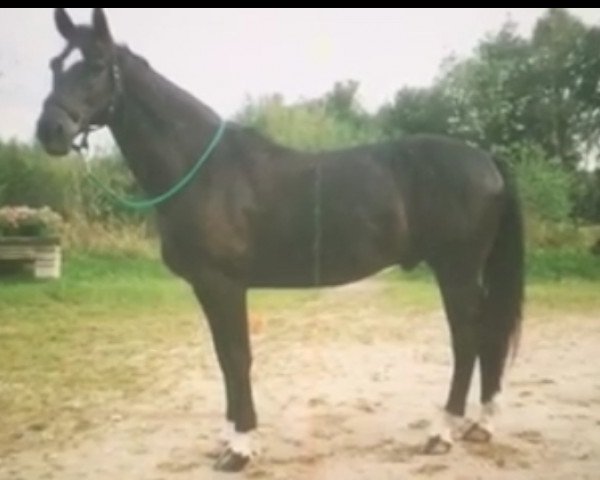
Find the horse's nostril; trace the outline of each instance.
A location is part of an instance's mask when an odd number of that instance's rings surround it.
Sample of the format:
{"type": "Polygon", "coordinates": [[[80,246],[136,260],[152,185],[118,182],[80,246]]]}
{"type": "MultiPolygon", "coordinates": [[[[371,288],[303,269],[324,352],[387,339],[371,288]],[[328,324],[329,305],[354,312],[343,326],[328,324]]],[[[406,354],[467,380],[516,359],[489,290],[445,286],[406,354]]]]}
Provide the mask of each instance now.
{"type": "Polygon", "coordinates": [[[56,122],[53,126],[51,131],[54,138],[61,138],[63,137],[65,133],[65,129],[61,122],[56,122]]]}
{"type": "Polygon", "coordinates": [[[37,135],[39,140],[46,143],[62,139],[65,135],[66,131],[65,127],[62,122],[55,119],[45,118],[39,119],[37,130],[37,135]]]}

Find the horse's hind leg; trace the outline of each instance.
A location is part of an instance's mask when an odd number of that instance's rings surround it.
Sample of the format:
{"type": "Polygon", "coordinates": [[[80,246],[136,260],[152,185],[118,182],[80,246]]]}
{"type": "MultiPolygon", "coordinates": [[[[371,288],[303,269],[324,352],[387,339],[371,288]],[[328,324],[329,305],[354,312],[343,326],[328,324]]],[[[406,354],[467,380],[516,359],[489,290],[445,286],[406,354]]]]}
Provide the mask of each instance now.
{"type": "Polygon", "coordinates": [[[471,425],[464,435],[465,440],[476,442],[487,442],[491,440],[494,429],[493,421],[499,409],[498,398],[501,388],[501,380],[504,368],[506,344],[502,341],[503,336],[487,322],[488,318],[484,318],[480,345],[479,358],[481,378],[481,412],[479,420],[471,425]]]}
{"type": "Polygon", "coordinates": [[[441,421],[431,432],[424,449],[426,454],[446,453],[451,447],[454,433],[463,426],[468,392],[479,347],[483,290],[479,281],[479,266],[471,259],[456,254],[443,261],[432,263],[440,288],[450,328],[454,361],[453,373],[449,393],[441,421]]]}
{"type": "Polygon", "coordinates": [[[223,373],[227,402],[226,419],[231,431],[225,443],[224,448],[216,462],[215,469],[223,471],[239,471],[246,465],[253,454],[250,435],[256,427],[256,417],[253,403],[250,378],[251,354],[246,309],[246,289],[218,273],[204,274],[201,280],[194,283],[194,289],[208,319],[218,360],[223,373]]]}

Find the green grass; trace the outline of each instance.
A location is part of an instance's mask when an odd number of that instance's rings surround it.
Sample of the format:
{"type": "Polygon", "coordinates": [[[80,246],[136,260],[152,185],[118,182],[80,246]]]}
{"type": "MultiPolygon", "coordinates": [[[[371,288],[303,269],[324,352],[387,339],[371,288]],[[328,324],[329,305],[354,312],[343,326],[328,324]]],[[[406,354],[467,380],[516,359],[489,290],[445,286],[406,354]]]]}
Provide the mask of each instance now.
{"type": "MultiPolygon", "coordinates": [[[[566,279],[587,281],[600,283],[600,256],[591,254],[584,249],[563,248],[559,249],[538,249],[527,253],[526,262],[526,276],[529,283],[562,281],[566,279]]],[[[431,271],[423,264],[412,271],[398,273],[397,269],[386,270],[385,274],[391,278],[399,278],[407,280],[414,280],[431,281],[432,277],[431,271]]]]}
{"type": "Polygon", "coordinates": [[[133,259],[117,256],[75,254],[66,258],[63,279],[54,282],[4,281],[0,286],[0,406],[7,429],[0,429],[0,450],[14,444],[32,426],[39,428],[54,418],[53,424],[63,426],[73,423],[73,413],[67,406],[71,403],[83,403],[92,408],[102,404],[108,395],[124,395],[141,389],[139,367],[127,361],[137,352],[151,345],[158,347],[181,341],[192,329],[192,318],[182,315],[193,308],[194,302],[185,285],[169,276],[158,261],[146,258],[133,259]],[[72,421],[61,421],[66,416],[72,421]]]}
{"type": "MultiPolygon", "coordinates": [[[[42,437],[29,434],[33,431],[51,432],[53,438],[65,438],[86,423],[90,413],[112,399],[135,395],[152,383],[164,359],[164,351],[186,344],[201,348],[213,347],[199,344],[206,335],[200,335],[200,329],[207,327],[199,321],[200,309],[188,285],[171,275],[157,258],[119,254],[75,253],[65,257],[62,279],[55,281],[35,281],[22,277],[0,280],[0,410],[2,414],[0,433],[0,454],[42,437]],[[85,405],[85,411],[72,405],[85,405]]],[[[251,300],[254,310],[273,313],[297,306],[314,294],[306,292],[261,292],[251,300]]]]}
{"type": "MultiPolygon", "coordinates": [[[[600,256],[591,255],[586,251],[574,249],[548,249],[529,252],[526,261],[526,315],[541,316],[559,316],[572,313],[581,314],[600,311],[600,256]]],[[[439,307],[439,296],[433,284],[433,276],[426,267],[421,266],[408,274],[394,269],[383,272],[384,279],[389,280],[388,293],[390,299],[402,308],[422,309],[439,307]],[[402,286],[397,289],[392,286],[397,281],[402,282],[402,286]],[[401,298],[408,292],[407,299],[401,298]]]]}
{"type": "MultiPolygon", "coordinates": [[[[67,437],[88,422],[90,413],[115,399],[136,395],[156,379],[166,351],[186,344],[198,348],[213,348],[200,342],[208,335],[200,335],[199,308],[189,286],[171,275],[158,259],[149,256],[112,253],[108,254],[74,252],[65,258],[63,277],[57,281],[40,282],[27,279],[0,279],[0,407],[2,413],[0,433],[0,453],[34,443],[29,431],[50,430],[55,438],[67,437]]],[[[253,291],[250,297],[251,316],[263,318],[265,335],[274,340],[315,342],[336,339],[367,342],[401,337],[403,331],[397,318],[402,317],[404,323],[441,308],[438,292],[425,268],[409,274],[393,269],[382,273],[364,289],[352,290],[341,296],[314,290],[253,291]]],[[[544,318],[600,312],[600,258],[573,251],[541,251],[529,257],[528,315],[544,318]]]]}
{"type": "Polygon", "coordinates": [[[103,315],[109,311],[135,314],[156,309],[177,307],[187,297],[183,283],[176,282],[156,259],[142,257],[133,259],[125,256],[107,255],[73,254],[66,259],[62,278],[58,281],[48,282],[32,282],[21,279],[3,284],[0,290],[0,301],[15,312],[33,314],[33,319],[27,314],[28,320],[39,320],[38,312],[43,316],[47,313],[65,310],[60,315],[77,316],[83,313],[87,315],[103,315]]]}

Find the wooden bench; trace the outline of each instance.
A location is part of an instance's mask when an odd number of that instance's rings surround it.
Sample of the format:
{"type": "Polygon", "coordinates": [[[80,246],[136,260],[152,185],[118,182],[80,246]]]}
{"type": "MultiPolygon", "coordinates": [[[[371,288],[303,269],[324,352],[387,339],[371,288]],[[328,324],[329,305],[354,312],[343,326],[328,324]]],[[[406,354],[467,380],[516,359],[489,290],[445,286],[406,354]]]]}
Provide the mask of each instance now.
{"type": "Polygon", "coordinates": [[[61,250],[59,238],[14,237],[0,237],[0,261],[13,261],[33,264],[33,272],[35,278],[44,279],[55,279],[60,277],[61,271],[61,250]]]}

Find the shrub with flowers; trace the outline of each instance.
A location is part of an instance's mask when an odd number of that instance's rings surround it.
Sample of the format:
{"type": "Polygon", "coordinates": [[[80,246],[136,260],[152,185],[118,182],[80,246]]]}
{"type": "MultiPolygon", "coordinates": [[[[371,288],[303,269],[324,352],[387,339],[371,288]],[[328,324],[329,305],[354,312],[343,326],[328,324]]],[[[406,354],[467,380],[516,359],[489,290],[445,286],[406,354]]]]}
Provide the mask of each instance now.
{"type": "Polygon", "coordinates": [[[62,222],[60,215],[52,210],[48,207],[43,207],[38,209],[25,206],[8,206],[0,208],[0,238],[5,237],[29,237],[44,238],[57,236],[62,222]]]}

